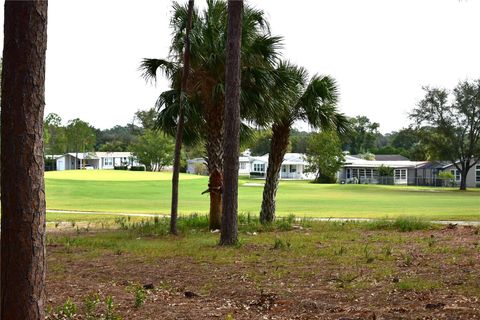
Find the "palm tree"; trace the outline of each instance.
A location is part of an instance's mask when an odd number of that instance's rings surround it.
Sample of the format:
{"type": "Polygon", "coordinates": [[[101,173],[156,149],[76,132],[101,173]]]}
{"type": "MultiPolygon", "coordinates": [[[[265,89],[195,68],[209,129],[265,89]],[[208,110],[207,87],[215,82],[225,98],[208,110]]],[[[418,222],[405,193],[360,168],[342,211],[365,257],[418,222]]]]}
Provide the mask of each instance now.
{"type": "Polygon", "coordinates": [[[240,72],[241,37],[242,25],[243,0],[229,0],[228,5],[228,19],[227,52],[225,77],[226,81],[225,108],[225,130],[224,153],[224,161],[225,171],[223,183],[223,208],[220,245],[232,245],[237,243],[238,226],[237,221],[238,199],[239,142],[240,136],[240,89],[241,85],[240,72]]]}
{"type": "MultiPolygon", "coordinates": [[[[192,139],[205,141],[206,157],[209,174],[209,184],[206,192],[210,194],[210,229],[220,229],[222,208],[223,159],[225,84],[225,61],[227,26],[227,3],[219,0],[208,0],[206,9],[201,13],[194,9],[190,42],[191,46],[189,80],[186,92],[187,100],[185,112],[185,140],[192,139]]],[[[271,113],[271,105],[264,102],[271,100],[269,89],[274,81],[274,64],[278,57],[278,50],[280,46],[280,38],[271,35],[263,12],[245,5],[243,12],[241,50],[241,74],[242,84],[240,99],[242,118],[249,119],[256,117],[261,109],[267,114],[271,113]]],[[[162,93],[157,102],[159,113],[157,124],[166,132],[172,132],[177,124],[179,95],[182,64],[179,58],[184,46],[183,37],[187,19],[187,9],[175,2],[171,24],[173,36],[170,52],[170,59],[144,59],[141,66],[146,79],[156,79],[157,70],[161,70],[170,80],[172,89],[162,93]]]]}
{"type": "MultiPolygon", "coordinates": [[[[176,131],[174,158],[172,178],[172,194],[171,209],[170,232],[172,234],[177,234],[177,227],[176,227],[178,211],[178,196],[179,182],[180,160],[183,137],[184,127],[185,108],[184,106],[186,98],[185,94],[181,94],[179,100],[179,108],[178,123],[176,131]]],[[[188,6],[187,25],[186,29],[183,60],[183,65],[181,85],[181,92],[185,93],[188,83],[188,77],[190,53],[190,45],[189,36],[191,28],[193,15],[194,0],[189,0],[188,6]]]]}
{"type": "Polygon", "coordinates": [[[47,1],[24,1],[6,0],[4,10],[4,41],[1,102],[1,258],[1,270],[0,309],[1,319],[45,319],[45,302],[46,240],[45,225],[46,211],[44,177],[43,136],[43,118],[45,102],[45,71],[47,40],[47,1]]]}
{"type": "Polygon", "coordinates": [[[335,129],[341,133],[345,132],[348,128],[348,120],[343,114],[338,113],[335,105],[338,98],[337,88],[334,80],[327,76],[313,76],[310,80],[307,70],[283,61],[278,68],[278,72],[281,76],[275,90],[277,95],[278,109],[274,117],[270,150],[266,178],[260,215],[261,223],[271,223],[275,218],[275,201],[281,165],[288,146],[291,129],[294,122],[299,120],[304,121],[314,128],[335,129]],[[277,86],[282,85],[279,91],[277,86]]]}

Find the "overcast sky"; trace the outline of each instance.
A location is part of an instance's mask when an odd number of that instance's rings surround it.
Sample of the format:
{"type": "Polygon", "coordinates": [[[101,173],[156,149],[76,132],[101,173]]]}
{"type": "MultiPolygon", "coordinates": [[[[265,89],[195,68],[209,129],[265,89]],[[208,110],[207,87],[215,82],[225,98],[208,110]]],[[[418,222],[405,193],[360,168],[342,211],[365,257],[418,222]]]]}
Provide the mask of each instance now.
{"type": "MultiPolygon", "coordinates": [[[[294,1],[252,0],[248,2],[265,11],[271,23],[272,33],[284,37],[284,57],[306,68],[312,73],[328,74],[337,79],[341,94],[340,109],[349,116],[364,115],[381,124],[381,132],[396,130],[408,125],[407,113],[422,96],[421,86],[427,85],[451,88],[460,80],[480,78],[480,0],[300,0],[294,1]]],[[[100,128],[107,128],[117,124],[123,125],[131,121],[136,110],[152,107],[159,93],[168,87],[164,80],[155,86],[145,83],[137,69],[143,57],[166,57],[170,38],[169,19],[172,2],[167,0],[49,0],[49,10],[46,91],[46,113],[56,112],[66,121],[78,117],[100,128]]],[[[196,0],[197,5],[204,6],[206,1],[196,0]]],[[[4,19],[2,6],[0,17],[4,19]]]]}

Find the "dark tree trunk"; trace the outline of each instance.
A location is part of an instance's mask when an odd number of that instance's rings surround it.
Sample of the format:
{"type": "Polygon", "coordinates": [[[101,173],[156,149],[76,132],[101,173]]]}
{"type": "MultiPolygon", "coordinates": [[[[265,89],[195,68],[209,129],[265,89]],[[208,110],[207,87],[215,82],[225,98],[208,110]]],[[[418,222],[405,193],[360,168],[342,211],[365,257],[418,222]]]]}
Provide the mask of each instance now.
{"type": "Polygon", "coordinates": [[[178,199],[179,179],[180,163],[181,151],[183,139],[184,123],[185,107],[186,91],[188,82],[190,51],[190,42],[189,37],[192,21],[193,10],[194,4],[194,0],[189,0],[188,9],[187,28],[186,26],[184,49],[183,67],[180,102],[175,145],[172,182],[172,194],[171,209],[170,232],[172,234],[177,234],[178,199]]]}
{"type": "Polygon", "coordinates": [[[470,161],[463,161],[461,164],[460,169],[461,175],[460,186],[460,190],[465,191],[467,188],[467,184],[466,186],[468,172],[470,167],[469,164],[470,161]]]}
{"type": "Polygon", "coordinates": [[[223,106],[212,105],[206,109],[206,141],[207,163],[209,174],[209,179],[208,190],[210,197],[209,226],[210,230],[216,230],[221,228],[222,204],[223,163],[223,141],[224,131],[223,126],[224,114],[224,110],[223,106]]]}
{"type": "Polygon", "coordinates": [[[272,127],[272,135],[271,144],[268,162],[267,173],[263,194],[260,216],[260,220],[262,224],[273,222],[275,220],[276,196],[280,171],[284,156],[288,147],[291,127],[290,123],[287,121],[283,123],[275,123],[272,127]]]}
{"type": "Polygon", "coordinates": [[[47,39],[47,0],[20,1],[9,0],[5,1],[4,31],[4,42],[1,103],[1,213],[1,319],[16,320],[36,320],[44,318],[45,300],[45,205],[43,142],[43,127],[45,76],[45,58],[47,39]]]}
{"type": "Polygon", "coordinates": [[[228,17],[226,65],[225,113],[224,166],[222,219],[220,245],[232,245],[237,243],[238,227],[237,222],[238,200],[238,181],[239,159],[240,117],[240,94],[241,78],[240,74],[241,54],[242,18],[243,10],[243,0],[229,0],[228,5],[228,17]]]}

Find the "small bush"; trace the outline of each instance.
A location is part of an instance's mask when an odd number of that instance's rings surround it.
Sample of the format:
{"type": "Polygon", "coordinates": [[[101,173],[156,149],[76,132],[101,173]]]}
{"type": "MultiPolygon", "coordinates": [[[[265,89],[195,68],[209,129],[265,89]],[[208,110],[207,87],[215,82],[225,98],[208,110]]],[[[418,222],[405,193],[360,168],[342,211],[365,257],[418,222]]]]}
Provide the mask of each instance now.
{"type": "Polygon", "coordinates": [[[98,294],[90,294],[85,298],[83,303],[84,307],[85,319],[88,320],[96,320],[96,312],[97,306],[100,302],[100,298],[99,298],[98,294]]]}
{"type": "Polygon", "coordinates": [[[114,166],[114,170],[128,170],[128,166],[124,165],[120,166],[114,166]]]}
{"type": "Polygon", "coordinates": [[[140,285],[136,285],[134,286],[129,288],[129,291],[133,292],[134,296],[134,307],[138,309],[139,308],[143,305],[146,299],[146,290],[140,285]]]}
{"type": "Polygon", "coordinates": [[[274,250],[287,249],[291,247],[291,243],[287,240],[284,241],[284,240],[277,238],[276,237],[273,248],[274,250]]]}
{"type": "Polygon", "coordinates": [[[130,171],[146,171],[146,167],[144,166],[131,166],[130,169],[130,171]]]}

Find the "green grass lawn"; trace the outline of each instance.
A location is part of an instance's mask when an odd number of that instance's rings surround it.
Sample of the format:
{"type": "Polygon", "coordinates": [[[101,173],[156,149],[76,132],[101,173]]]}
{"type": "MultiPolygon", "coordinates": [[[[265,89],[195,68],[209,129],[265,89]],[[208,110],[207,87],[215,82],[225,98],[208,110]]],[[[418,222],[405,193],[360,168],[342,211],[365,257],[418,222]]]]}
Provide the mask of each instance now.
{"type": "MultiPolygon", "coordinates": [[[[282,215],[294,214],[299,217],[316,217],[379,218],[401,216],[420,216],[428,219],[469,220],[480,220],[480,190],[474,189],[464,192],[452,189],[394,186],[358,185],[325,185],[313,184],[306,181],[281,181],[277,197],[277,214],[282,215]]],[[[83,171],[46,172],[47,209],[140,213],[168,213],[170,208],[171,186],[171,173],[163,173],[89,170],[83,171]]],[[[182,214],[208,212],[209,200],[208,195],[200,195],[207,187],[207,177],[181,174],[179,209],[182,214]]],[[[260,208],[263,187],[255,185],[264,181],[241,178],[239,185],[239,212],[257,214],[260,208]]]]}

